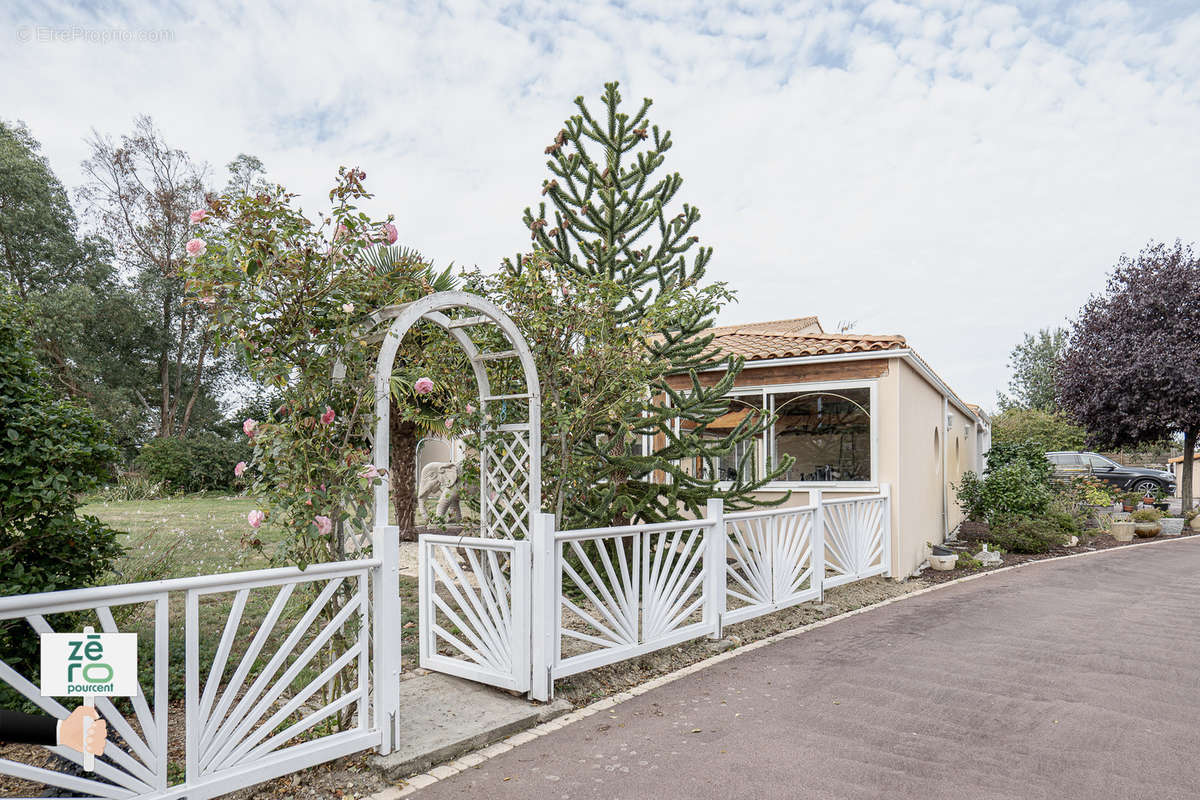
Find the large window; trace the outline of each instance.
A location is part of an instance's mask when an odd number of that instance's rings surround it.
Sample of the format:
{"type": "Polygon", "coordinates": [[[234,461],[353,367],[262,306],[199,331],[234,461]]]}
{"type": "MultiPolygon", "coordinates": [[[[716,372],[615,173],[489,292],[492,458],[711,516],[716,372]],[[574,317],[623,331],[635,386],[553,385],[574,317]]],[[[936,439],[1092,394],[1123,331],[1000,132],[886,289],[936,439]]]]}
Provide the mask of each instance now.
{"type": "Polygon", "coordinates": [[[771,464],[781,464],[788,455],[795,459],[780,480],[787,482],[870,482],[872,478],[872,438],[871,393],[869,387],[779,392],[767,394],[776,417],[770,440],[771,464]]]}
{"type": "MultiPolygon", "coordinates": [[[[714,469],[719,480],[753,479],[763,474],[765,470],[791,456],[793,464],[769,486],[796,487],[813,484],[830,487],[862,488],[876,483],[877,441],[875,381],[840,382],[801,384],[772,387],[740,388],[727,398],[728,408],[704,432],[703,437],[717,441],[725,437],[749,416],[773,412],[776,421],[760,435],[745,441],[728,454],[711,460],[697,459],[683,466],[690,472],[712,478],[714,469]]],[[[681,428],[689,428],[688,422],[682,422],[681,428]]]]}
{"type": "MultiPolygon", "coordinates": [[[[741,441],[729,453],[709,459],[697,458],[691,468],[690,472],[711,479],[715,470],[719,481],[734,481],[741,477],[746,480],[754,480],[760,473],[762,459],[760,449],[763,437],[753,437],[741,441]]],[[[726,439],[741,425],[755,425],[758,417],[763,413],[763,395],[759,392],[752,395],[728,396],[726,410],[709,424],[701,434],[701,438],[716,445],[726,439]]],[[[691,429],[695,426],[685,420],[681,424],[681,429],[691,429]]]]}

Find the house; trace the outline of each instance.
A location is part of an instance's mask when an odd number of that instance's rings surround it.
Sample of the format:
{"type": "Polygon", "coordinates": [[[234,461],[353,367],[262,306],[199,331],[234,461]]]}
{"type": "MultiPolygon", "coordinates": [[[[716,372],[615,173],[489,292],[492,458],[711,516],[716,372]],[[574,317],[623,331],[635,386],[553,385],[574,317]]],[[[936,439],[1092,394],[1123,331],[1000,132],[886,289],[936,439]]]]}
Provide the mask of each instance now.
{"type": "MultiPolygon", "coordinates": [[[[1184,455],[1168,458],[1168,469],[1174,474],[1176,486],[1175,497],[1183,498],[1183,467],[1184,455]]],[[[1192,498],[1200,497],[1200,462],[1200,452],[1193,455],[1192,490],[1192,498]]]]}
{"type": "MultiPolygon", "coordinates": [[[[990,444],[990,419],[979,407],[965,403],[900,336],[825,332],[816,316],[713,328],[713,345],[723,354],[743,357],[745,364],[729,397],[728,412],[708,427],[714,436],[725,435],[748,414],[764,409],[777,415],[775,425],[717,466],[724,478],[733,479],[742,465],[760,475],[788,454],[795,460],[787,472],[756,495],[773,501],[791,491],[784,505],[807,505],[811,490],[820,489],[826,498],[876,494],[882,484],[890,485],[892,576],[903,577],[913,573],[928,555],[927,542],[942,542],[962,519],[953,487],[967,470],[982,471],[990,444]]],[[[722,377],[720,368],[701,373],[700,379],[710,386],[722,377]]],[[[688,389],[691,379],[680,375],[673,388],[688,389]]]]}

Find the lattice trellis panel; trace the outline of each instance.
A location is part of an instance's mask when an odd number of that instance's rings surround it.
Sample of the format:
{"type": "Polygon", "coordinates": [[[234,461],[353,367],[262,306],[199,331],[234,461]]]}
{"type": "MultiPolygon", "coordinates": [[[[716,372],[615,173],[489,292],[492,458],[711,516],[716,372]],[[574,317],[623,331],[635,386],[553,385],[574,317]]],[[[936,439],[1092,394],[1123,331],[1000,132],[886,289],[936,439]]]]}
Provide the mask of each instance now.
{"type": "Polygon", "coordinates": [[[553,676],[559,677],[620,660],[711,632],[704,610],[708,600],[705,529],[682,527],[673,530],[639,531],[617,535],[577,538],[570,531],[557,545],[560,582],[560,604],[555,646],[558,657],[553,676]]]}
{"type": "Polygon", "coordinates": [[[420,600],[420,664],[424,667],[518,691],[529,689],[529,542],[492,539],[422,535],[419,545],[421,591],[420,600]]]}
{"type": "Polygon", "coordinates": [[[884,538],[886,534],[885,516],[888,512],[887,501],[881,498],[870,498],[828,502],[824,508],[825,532],[825,586],[831,587],[885,572],[887,568],[884,538]]]}
{"type": "Polygon", "coordinates": [[[528,539],[530,511],[529,502],[532,462],[528,431],[524,430],[492,431],[485,436],[484,457],[481,462],[486,472],[483,521],[484,535],[509,539],[528,539]]]}

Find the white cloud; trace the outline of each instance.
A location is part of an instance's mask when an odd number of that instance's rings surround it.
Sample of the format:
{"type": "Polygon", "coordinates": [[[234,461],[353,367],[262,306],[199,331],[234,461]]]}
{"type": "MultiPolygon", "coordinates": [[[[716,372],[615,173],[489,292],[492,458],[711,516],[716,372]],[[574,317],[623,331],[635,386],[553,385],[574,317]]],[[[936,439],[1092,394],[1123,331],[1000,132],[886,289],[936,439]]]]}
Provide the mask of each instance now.
{"type": "Polygon", "coordinates": [[[1080,2],[1051,12],[1040,4],[881,0],[867,4],[602,4],[450,2],[403,7],[355,0],[288,11],[273,4],[228,2],[205,11],[105,4],[99,12],[56,2],[0,11],[9,44],[0,49],[3,114],[28,121],[63,180],[76,185],[89,128],[119,135],[139,112],[151,114],[172,142],[219,168],[240,151],[261,156],[274,177],[319,206],[339,163],[360,164],[377,194],[374,211],[395,213],[406,240],[442,263],[491,265],[527,245],[520,212],[539,199],[545,147],[579,93],[594,99],[605,79],[620,78],[627,102],[655,97],[654,120],[676,135],[668,165],[687,179],[681,197],[703,209],[702,238],[717,248],[710,274],[740,291],[725,322],[818,313],[829,325],[852,318],[863,331],[903,333],[965,397],[988,404],[1006,380],[1005,356],[1024,331],[1064,321],[1097,288],[1116,257],[1154,238],[1195,238],[1200,177],[1200,13],[1173,15],[1120,2],[1080,2]],[[37,40],[37,27],[171,31],[169,42],[119,44],[37,40]],[[33,29],[34,42],[15,41],[23,25],[33,29]]]}

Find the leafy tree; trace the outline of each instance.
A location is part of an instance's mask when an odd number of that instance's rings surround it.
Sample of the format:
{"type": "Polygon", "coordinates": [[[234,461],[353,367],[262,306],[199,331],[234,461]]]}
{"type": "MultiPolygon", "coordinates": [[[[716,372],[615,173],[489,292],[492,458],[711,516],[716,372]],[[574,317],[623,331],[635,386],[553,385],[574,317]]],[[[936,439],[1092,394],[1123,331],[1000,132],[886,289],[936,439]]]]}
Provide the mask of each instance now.
{"type": "Polygon", "coordinates": [[[999,401],[1002,411],[1014,407],[1050,413],[1057,411],[1056,393],[1057,389],[1055,376],[1059,361],[1068,339],[1067,330],[1060,328],[1044,328],[1033,334],[1025,333],[1023,342],[1015,347],[1010,354],[1008,365],[1012,373],[1009,385],[1010,395],[1000,394],[999,401]]]}
{"type": "Polygon", "coordinates": [[[154,416],[158,436],[187,435],[198,412],[216,413],[215,397],[232,365],[216,353],[206,308],[185,301],[182,270],[185,260],[185,243],[192,238],[189,213],[205,206],[206,166],[193,162],[185,152],[170,147],[148,117],[138,117],[134,132],[116,142],[95,132],[90,140],[91,156],[82,164],[88,181],[78,194],[101,231],[112,242],[118,263],[129,273],[136,299],[150,320],[151,349],[141,366],[145,379],[139,398],[145,411],[154,416]]]}
{"type": "Polygon", "coordinates": [[[252,155],[241,153],[226,165],[230,177],[225,189],[227,193],[249,194],[269,191],[271,185],[265,179],[265,167],[261,160],[252,155]]]}
{"type": "MultiPolygon", "coordinates": [[[[603,91],[601,115],[594,117],[581,96],[575,100],[579,112],[568,118],[547,149],[549,175],[541,188],[548,201],[524,212],[524,221],[546,270],[546,284],[572,286],[571,273],[595,282],[589,289],[601,298],[613,292],[603,317],[574,337],[555,338],[556,353],[541,351],[543,371],[558,359],[612,346],[645,386],[636,399],[617,402],[607,412],[587,419],[588,428],[571,432],[574,445],[558,467],[563,473],[546,477],[553,482],[585,471],[592,479],[565,498],[563,512],[571,524],[604,524],[634,519],[653,521],[678,518],[685,512],[700,513],[707,498],[722,497],[733,508],[749,506],[752,492],[790,464],[776,465],[776,471],[755,481],[748,468],[726,489],[720,488],[714,462],[763,430],[769,420],[748,415],[732,432],[717,434],[708,426],[727,411],[726,396],[742,366],[739,360],[719,361],[711,347],[712,337],[703,333],[731,294],[723,284],[701,284],[712,249],[700,246],[693,230],[701,213],[692,205],[672,206],[683,180],[678,173],[658,174],[672,137],[649,121],[649,98],[631,115],[621,110],[617,83],[608,83],[603,91]],[[701,384],[696,370],[719,365],[727,371],[712,387],[701,384]],[[692,377],[688,391],[673,390],[667,379],[678,374],[692,377]],[[699,460],[710,467],[706,470],[685,470],[682,464],[699,460]],[[632,337],[636,338],[637,352],[627,352],[632,337]]],[[[544,441],[557,442],[575,414],[566,399],[551,400],[545,419],[544,441]]],[[[574,299],[557,296],[539,315],[571,317],[574,299]]],[[[541,262],[529,255],[504,262],[512,277],[541,262]]],[[[537,281],[518,289],[540,291],[537,281]]]]}
{"type": "Polygon", "coordinates": [[[1200,329],[1200,262],[1190,246],[1177,241],[1173,245],[1151,242],[1134,259],[1123,255],[1110,276],[1104,293],[1091,297],[1076,320],[1059,370],[1058,399],[1063,408],[1090,431],[1096,444],[1120,447],[1157,440],[1182,433],[1184,454],[1182,488],[1185,511],[1193,506],[1192,485],[1193,456],[1200,427],[1200,370],[1196,369],[1196,331],[1200,329]]]}
{"type": "Polygon", "coordinates": [[[0,275],[9,280],[26,303],[36,351],[58,390],[82,401],[113,428],[118,444],[129,453],[143,437],[143,410],[136,396],[141,385],[138,367],[147,346],[146,320],[137,297],[121,284],[111,262],[111,250],[102,239],[79,236],[77,221],[64,189],[39,151],[40,146],[25,126],[0,122],[0,275]]]}
{"type": "Polygon", "coordinates": [[[1033,442],[1043,451],[1068,450],[1079,450],[1084,446],[1087,434],[1083,428],[1074,424],[1060,412],[1012,406],[1005,409],[993,418],[992,443],[1003,445],[1012,443],[1033,442]]]}
{"type": "MultiPolygon", "coordinates": [[[[0,596],[82,587],[97,584],[123,551],[116,540],[117,533],[93,517],[76,515],[80,494],[94,487],[107,473],[117,455],[103,423],[85,408],[69,400],[56,397],[44,368],[37,362],[29,333],[29,312],[9,286],[0,286],[0,480],[5,488],[0,494],[0,596]]],[[[23,619],[0,621],[0,649],[9,665],[29,667],[36,664],[37,646],[23,619]]]]}
{"type": "MultiPolygon", "coordinates": [[[[281,187],[253,196],[236,191],[211,200],[207,218],[196,230],[206,247],[189,268],[190,301],[211,310],[216,345],[240,354],[253,379],[280,397],[280,405],[264,418],[246,421],[244,430],[253,442],[252,490],[267,501],[266,516],[290,535],[277,559],[302,564],[346,557],[348,537],[365,532],[370,524],[371,488],[380,478],[372,474],[369,434],[374,424],[374,372],[379,343],[372,339],[374,310],[421,298],[443,280],[416,252],[380,246],[395,235],[390,221],[373,220],[355,206],[369,196],[363,185],[364,172],[343,168],[330,195],[334,208],[315,223],[294,206],[294,197],[281,187]]],[[[422,353],[451,350],[409,344],[393,377],[393,392],[402,396],[396,417],[426,424],[434,415],[420,406],[412,387],[427,369],[422,353]]],[[[394,492],[412,484],[414,463],[393,461],[394,492]]],[[[436,383],[452,396],[454,370],[432,371],[436,383]]],[[[261,547],[253,533],[246,538],[261,547]]]]}

